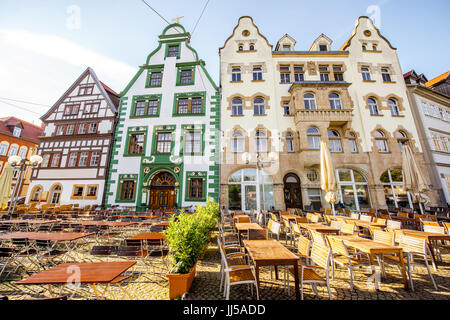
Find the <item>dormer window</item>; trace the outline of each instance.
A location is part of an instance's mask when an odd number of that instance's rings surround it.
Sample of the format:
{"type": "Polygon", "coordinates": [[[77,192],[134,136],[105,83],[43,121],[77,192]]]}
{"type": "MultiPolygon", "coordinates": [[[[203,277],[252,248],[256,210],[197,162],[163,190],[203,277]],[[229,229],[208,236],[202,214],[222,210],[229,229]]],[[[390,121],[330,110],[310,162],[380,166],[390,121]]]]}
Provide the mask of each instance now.
{"type": "Polygon", "coordinates": [[[249,49],[250,51],[254,51],[255,49],[255,48],[254,44],[250,44],[249,49]]]}
{"type": "Polygon", "coordinates": [[[13,132],[13,136],[16,137],[20,137],[22,130],[21,128],[17,127],[15,127],[13,132]]]}
{"type": "Polygon", "coordinates": [[[291,51],[291,45],[287,44],[283,45],[283,51],[291,51]]]}
{"type": "Polygon", "coordinates": [[[374,44],[373,47],[373,51],[377,51],[377,45],[374,44]]]}
{"type": "Polygon", "coordinates": [[[244,49],[243,44],[239,44],[238,49],[238,51],[243,51],[244,49]]]}
{"type": "Polygon", "coordinates": [[[325,44],[320,44],[319,47],[319,51],[324,52],[324,51],[328,51],[328,46],[325,44]]]}
{"type": "Polygon", "coordinates": [[[367,44],[363,44],[362,47],[362,51],[366,51],[367,49],[367,44]]]}

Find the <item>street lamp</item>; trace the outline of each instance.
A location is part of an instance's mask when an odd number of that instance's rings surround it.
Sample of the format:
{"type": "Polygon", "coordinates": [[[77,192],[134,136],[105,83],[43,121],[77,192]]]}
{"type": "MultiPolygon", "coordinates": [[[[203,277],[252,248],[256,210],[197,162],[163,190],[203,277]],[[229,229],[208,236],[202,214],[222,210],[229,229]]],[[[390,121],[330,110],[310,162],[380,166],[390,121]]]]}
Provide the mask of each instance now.
{"type": "Polygon", "coordinates": [[[29,159],[23,158],[23,159],[19,156],[12,156],[8,158],[8,162],[14,169],[19,170],[19,176],[16,182],[10,201],[8,212],[10,215],[14,212],[17,201],[23,181],[23,177],[27,169],[27,168],[31,167],[35,168],[42,163],[43,159],[40,155],[33,155],[29,159]]]}

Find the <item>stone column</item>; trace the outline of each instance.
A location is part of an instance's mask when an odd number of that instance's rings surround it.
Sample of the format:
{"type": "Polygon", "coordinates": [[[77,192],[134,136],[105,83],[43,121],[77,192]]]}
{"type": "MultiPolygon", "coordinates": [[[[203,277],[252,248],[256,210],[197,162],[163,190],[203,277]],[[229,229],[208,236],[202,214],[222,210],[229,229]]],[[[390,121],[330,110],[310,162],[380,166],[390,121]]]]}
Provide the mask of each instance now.
{"type": "MultiPolygon", "coordinates": [[[[286,207],[284,199],[284,188],[283,184],[278,183],[273,185],[274,193],[274,202],[275,210],[284,210],[287,208],[286,207]]],[[[268,210],[270,210],[270,208],[265,208],[268,210]]]]}

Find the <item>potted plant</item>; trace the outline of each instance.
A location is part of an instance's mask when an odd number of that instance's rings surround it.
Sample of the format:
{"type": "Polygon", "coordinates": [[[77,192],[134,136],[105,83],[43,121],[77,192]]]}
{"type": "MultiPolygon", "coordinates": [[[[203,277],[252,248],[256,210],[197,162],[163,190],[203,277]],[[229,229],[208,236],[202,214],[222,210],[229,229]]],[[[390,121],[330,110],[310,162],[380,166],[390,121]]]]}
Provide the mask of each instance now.
{"type": "Polygon", "coordinates": [[[216,205],[213,199],[208,198],[207,206],[197,206],[195,213],[190,215],[183,211],[176,217],[172,217],[169,221],[169,227],[165,232],[165,236],[169,244],[169,252],[172,262],[172,267],[170,271],[166,276],[169,280],[169,298],[173,299],[189,291],[195,276],[196,266],[197,261],[204,251],[207,246],[209,239],[209,233],[214,227],[217,222],[218,214],[214,212],[216,205]]]}

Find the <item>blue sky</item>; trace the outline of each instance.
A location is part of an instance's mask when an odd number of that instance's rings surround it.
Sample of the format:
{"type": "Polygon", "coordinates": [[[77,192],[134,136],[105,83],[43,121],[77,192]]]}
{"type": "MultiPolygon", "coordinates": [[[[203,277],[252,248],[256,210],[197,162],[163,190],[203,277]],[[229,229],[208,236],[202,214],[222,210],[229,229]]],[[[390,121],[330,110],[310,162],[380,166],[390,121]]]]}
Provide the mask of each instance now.
{"type": "MultiPolygon", "coordinates": [[[[93,67],[100,79],[120,93],[150,52],[157,46],[157,37],[167,24],[140,0],[0,0],[0,97],[52,105],[88,65],[93,67]],[[76,5],[80,10],[79,28],[70,27],[73,15],[68,9],[76,5]]],[[[333,40],[333,48],[338,49],[352,33],[356,19],[362,15],[374,15],[367,12],[368,7],[375,5],[380,8],[378,22],[382,33],[397,48],[403,72],[413,68],[430,79],[449,70],[448,60],[450,49],[450,42],[447,35],[450,0],[421,1],[405,0],[318,0],[314,1],[294,0],[263,1],[259,0],[211,0],[191,40],[192,45],[206,62],[207,67],[214,80],[219,84],[219,60],[218,51],[237,23],[239,16],[250,15],[261,31],[273,46],[286,33],[297,39],[297,50],[307,50],[317,36],[324,33],[333,40]]],[[[192,30],[207,0],[182,1],[178,0],[146,0],[169,21],[178,16],[184,16],[181,22],[188,31],[192,30]]],[[[0,117],[14,115],[39,124],[38,116],[46,111],[47,107],[8,101],[9,105],[0,102],[0,117]],[[24,111],[16,107],[32,108],[34,113],[24,111]]]]}

